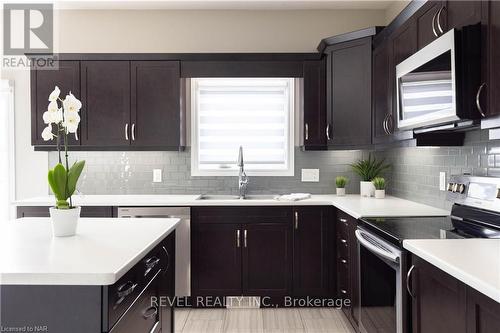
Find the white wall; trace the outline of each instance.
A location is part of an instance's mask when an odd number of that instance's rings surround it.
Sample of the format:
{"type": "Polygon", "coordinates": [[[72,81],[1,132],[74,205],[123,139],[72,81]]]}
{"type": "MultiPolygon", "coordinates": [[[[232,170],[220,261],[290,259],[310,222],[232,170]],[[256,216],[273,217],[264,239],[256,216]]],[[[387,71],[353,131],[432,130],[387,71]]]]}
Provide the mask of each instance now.
{"type": "MultiPolygon", "coordinates": [[[[303,11],[222,11],[110,10],[64,10],[56,13],[56,52],[249,52],[314,52],[321,38],[375,25],[384,25],[386,21],[386,12],[381,10],[325,10],[303,11]]],[[[15,80],[16,127],[16,195],[18,199],[47,194],[48,189],[46,183],[47,163],[47,153],[34,151],[30,144],[30,110],[29,73],[25,71],[3,71],[1,77],[15,80]]]]}

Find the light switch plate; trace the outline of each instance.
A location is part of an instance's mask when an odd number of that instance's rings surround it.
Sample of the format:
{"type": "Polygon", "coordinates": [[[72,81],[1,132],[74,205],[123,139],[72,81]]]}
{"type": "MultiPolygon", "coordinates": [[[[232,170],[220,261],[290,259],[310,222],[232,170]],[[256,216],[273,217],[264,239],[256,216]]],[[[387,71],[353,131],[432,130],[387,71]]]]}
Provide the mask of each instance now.
{"type": "Polygon", "coordinates": [[[301,181],[304,182],[319,182],[319,169],[301,169],[301,181]]]}
{"type": "Polygon", "coordinates": [[[447,186],[446,181],[446,172],[440,172],[439,177],[439,189],[442,191],[446,191],[447,186]]]}
{"type": "Polygon", "coordinates": [[[153,182],[157,183],[162,182],[162,169],[153,169],[153,182]]]}

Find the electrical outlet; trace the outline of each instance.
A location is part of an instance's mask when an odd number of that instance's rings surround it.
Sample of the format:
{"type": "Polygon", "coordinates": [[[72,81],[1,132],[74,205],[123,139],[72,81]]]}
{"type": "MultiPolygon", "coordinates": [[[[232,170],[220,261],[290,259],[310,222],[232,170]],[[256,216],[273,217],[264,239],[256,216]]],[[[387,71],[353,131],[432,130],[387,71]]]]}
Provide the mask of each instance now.
{"type": "Polygon", "coordinates": [[[301,181],[304,182],[319,182],[319,169],[301,169],[301,181]]]}
{"type": "Polygon", "coordinates": [[[162,169],[153,169],[153,182],[157,183],[162,182],[162,169]]]}
{"type": "Polygon", "coordinates": [[[442,191],[446,191],[447,187],[446,180],[446,172],[440,172],[439,175],[439,189],[442,191]]]}

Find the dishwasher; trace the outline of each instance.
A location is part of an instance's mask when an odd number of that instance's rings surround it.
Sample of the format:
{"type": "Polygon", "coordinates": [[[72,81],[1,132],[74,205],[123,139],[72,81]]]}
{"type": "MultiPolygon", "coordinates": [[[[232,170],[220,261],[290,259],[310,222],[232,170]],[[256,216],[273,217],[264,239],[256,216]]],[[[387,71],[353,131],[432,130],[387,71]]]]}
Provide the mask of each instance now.
{"type": "Polygon", "coordinates": [[[176,229],[175,238],[175,296],[180,297],[191,296],[190,286],[191,276],[190,239],[190,207],[118,207],[118,218],[178,218],[182,220],[176,229]]]}

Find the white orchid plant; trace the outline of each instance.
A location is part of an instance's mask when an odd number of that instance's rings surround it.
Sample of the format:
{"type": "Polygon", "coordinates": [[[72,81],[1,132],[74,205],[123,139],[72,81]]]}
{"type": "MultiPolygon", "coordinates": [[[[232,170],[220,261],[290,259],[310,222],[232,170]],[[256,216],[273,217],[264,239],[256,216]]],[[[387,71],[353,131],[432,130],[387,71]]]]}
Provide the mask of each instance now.
{"type": "Polygon", "coordinates": [[[56,207],[59,209],[68,209],[73,208],[71,197],[75,191],[77,182],[85,165],[85,161],[81,161],[75,162],[70,168],[68,158],[68,135],[73,133],[77,139],[77,133],[80,120],[79,112],[83,104],[70,92],[64,99],[60,99],[60,89],[56,86],[49,96],[49,103],[47,111],[43,115],[43,120],[46,125],[41,135],[44,141],[49,141],[55,138],[57,142],[57,148],[59,156],[59,163],[52,169],[48,173],[48,182],[56,198],[56,207]],[[61,139],[63,143],[65,155],[65,165],[63,165],[61,155],[61,139]]]}

